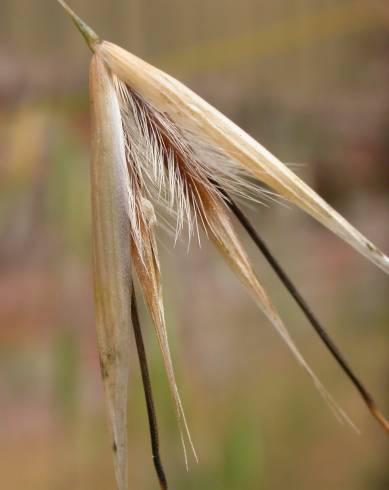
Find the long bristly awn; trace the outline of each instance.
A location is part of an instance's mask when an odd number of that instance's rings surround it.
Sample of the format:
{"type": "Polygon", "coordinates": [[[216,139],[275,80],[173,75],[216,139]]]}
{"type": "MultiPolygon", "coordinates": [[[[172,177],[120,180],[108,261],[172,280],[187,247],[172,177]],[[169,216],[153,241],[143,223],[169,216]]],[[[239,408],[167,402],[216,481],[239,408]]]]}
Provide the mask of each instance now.
{"type": "Polygon", "coordinates": [[[204,234],[216,247],[285,342],[340,420],[353,424],[325,389],[299,351],[256,274],[232,224],[231,215],[235,215],[295,300],[319,336],[358,391],[372,414],[388,433],[389,425],[375,402],[264,242],[236,203],[236,198],[258,201],[266,194],[257,184],[265,184],[279,196],[298,206],[340,237],[385,272],[389,273],[389,259],[286,166],[245,132],[180,82],[116,45],[100,39],[70,8],[63,0],[59,0],[84,37],[93,54],[90,69],[90,83],[92,126],[92,161],[91,166],[94,284],[97,334],[101,368],[112,440],[117,489],[128,489],[127,440],[127,402],[130,328],[134,330],[147,406],[154,462],[161,488],[167,488],[165,474],[160,460],[158,434],[150,382],[133,286],[133,275],[136,275],[156,331],[176,412],[186,459],[187,442],[197,459],[175,379],[164,314],[161,278],[155,229],[167,220],[177,240],[187,228],[188,236],[204,234]]]}

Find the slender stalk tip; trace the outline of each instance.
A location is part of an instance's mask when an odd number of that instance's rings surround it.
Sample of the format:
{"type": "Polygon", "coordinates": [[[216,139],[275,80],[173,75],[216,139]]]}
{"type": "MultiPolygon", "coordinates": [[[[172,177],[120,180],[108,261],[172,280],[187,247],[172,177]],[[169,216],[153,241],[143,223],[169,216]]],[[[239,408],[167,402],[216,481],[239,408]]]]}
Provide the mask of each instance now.
{"type": "Polygon", "coordinates": [[[385,430],[389,435],[389,422],[385,417],[380,411],[375,404],[373,404],[370,406],[370,410],[373,415],[377,420],[381,426],[385,429],[385,430]]]}
{"type": "Polygon", "coordinates": [[[59,4],[63,7],[72,20],[79,31],[80,31],[87,43],[92,52],[95,52],[95,45],[100,42],[98,35],[76,14],[69,6],[64,0],[57,0],[59,4]]]}

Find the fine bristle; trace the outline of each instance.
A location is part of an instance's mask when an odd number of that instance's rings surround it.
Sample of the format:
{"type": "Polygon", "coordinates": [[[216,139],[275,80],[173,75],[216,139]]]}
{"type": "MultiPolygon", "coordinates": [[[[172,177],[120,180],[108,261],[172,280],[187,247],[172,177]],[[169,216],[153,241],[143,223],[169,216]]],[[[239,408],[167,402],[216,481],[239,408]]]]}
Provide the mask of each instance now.
{"type": "Polygon", "coordinates": [[[175,234],[177,238],[187,226],[189,239],[194,235],[199,238],[199,227],[206,229],[206,223],[200,223],[208,218],[202,207],[202,202],[198,195],[198,185],[205,186],[213,198],[222,198],[219,188],[225,189],[235,197],[258,202],[273,199],[273,194],[250,182],[247,173],[224,155],[216,148],[187,129],[179,127],[169,116],[155,108],[134,91],[116,79],[115,84],[121,104],[123,123],[126,135],[128,159],[132,162],[142,186],[150,199],[158,205],[159,210],[167,212],[175,218],[175,234]]]}

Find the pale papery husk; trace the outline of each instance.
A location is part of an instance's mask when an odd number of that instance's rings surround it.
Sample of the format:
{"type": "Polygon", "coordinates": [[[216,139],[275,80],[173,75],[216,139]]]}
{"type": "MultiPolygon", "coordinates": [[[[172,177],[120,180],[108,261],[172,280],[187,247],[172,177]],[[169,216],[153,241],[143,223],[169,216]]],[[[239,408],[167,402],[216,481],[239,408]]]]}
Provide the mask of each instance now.
{"type": "Polygon", "coordinates": [[[92,122],[92,155],[91,171],[93,258],[96,324],[101,371],[105,393],[108,417],[111,432],[115,471],[118,490],[128,490],[127,399],[130,352],[131,308],[131,266],[128,174],[125,157],[124,142],[118,100],[106,64],[95,54],[90,65],[90,87],[92,122]]]}

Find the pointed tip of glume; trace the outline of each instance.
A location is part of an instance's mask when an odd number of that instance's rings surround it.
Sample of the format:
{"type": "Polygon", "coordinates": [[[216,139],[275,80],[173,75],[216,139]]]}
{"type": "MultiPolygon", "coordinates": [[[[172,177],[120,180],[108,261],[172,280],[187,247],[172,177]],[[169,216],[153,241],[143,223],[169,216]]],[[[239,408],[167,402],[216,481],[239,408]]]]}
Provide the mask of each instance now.
{"type": "Polygon", "coordinates": [[[73,22],[77,28],[81,33],[92,52],[95,52],[95,47],[100,41],[100,39],[96,33],[76,14],[64,0],[57,0],[60,5],[62,6],[73,22]]]}

